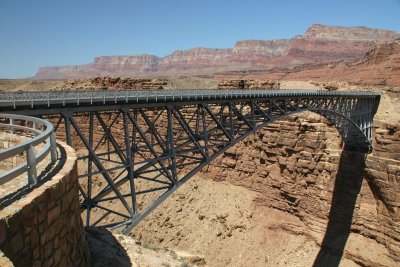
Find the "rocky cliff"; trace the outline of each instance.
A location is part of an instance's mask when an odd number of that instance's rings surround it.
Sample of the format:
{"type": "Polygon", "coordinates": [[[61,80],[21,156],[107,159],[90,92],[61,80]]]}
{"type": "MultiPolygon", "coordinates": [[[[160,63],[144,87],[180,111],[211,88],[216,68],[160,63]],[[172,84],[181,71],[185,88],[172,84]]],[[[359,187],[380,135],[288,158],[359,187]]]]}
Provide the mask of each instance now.
{"type": "Polygon", "coordinates": [[[93,63],[84,65],[72,66],[41,67],[35,77],[43,79],[56,79],[89,77],[109,75],[114,76],[143,76],[182,75],[191,76],[212,74],[225,71],[240,70],[269,69],[275,67],[291,67],[307,63],[317,63],[354,57],[362,55],[368,51],[376,42],[393,39],[399,36],[397,32],[359,27],[335,27],[320,25],[312,25],[303,36],[297,36],[291,39],[283,40],[252,40],[238,41],[233,48],[222,49],[196,48],[185,50],[178,50],[162,58],[153,55],[107,56],[95,58],[93,63]]]}
{"type": "Polygon", "coordinates": [[[342,40],[355,41],[372,41],[370,40],[382,41],[394,38],[399,35],[398,34],[388,30],[374,29],[369,28],[365,27],[350,27],[330,26],[318,24],[314,24],[308,29],[304,35],[304,38],[309,39],[337,40],[342,41],[342,40]]]}
{"type": "Polygon", "coordinates": [[[295,115],[270,124],[227,151],[208,165],[201,175],[205,179],[216,181],[215,185],[209,185],[201,180],[181,191],[136,228],[133,235],[142,242],[158,247],[163,247],[198,250],[207,255],[207,262],[214,266],[226,266],[231,264],[237,266],[312,266],[339,266],[339,262],[344,266],[397,266],[400,260],[399,203],[400,192],[399,181],[400,131],[395,125],[375,123],[374,153],[368,155],[343,151],[342,140],[337,130],[324,117],[308,112],[295,115]],[[249,190],[255,194],[254,201],[258,207],[265,207],[281,211],[291,216],[278,216],[270,210],[263,211],[268,213],[259,221],[262,212],[243,208],[243,203],[252,195],[232,187],[228,189],[232,194],[220,189],[221,184],[232,184],[249,190]],[[290,253],[290,242],[297,242],[288,237],[284,245],[280,244],[280,237],[274,236],[284,232],[315,242],[320,247],[319,252],[310,249],[305,241],[290,253]],[[281,246],[283,262],[276,264],[275,259],[262,259],[268,255],[273,255],[273,246],[281,246]],[[301,264],[289,264],[300,250],[303,256],[301,264]],[[270,216],[276,223],[266,227],[265,222],[270,216]],[[262,238],[267,227],[272,231],[262,238]],[[272,247],[266,244],[272,242],[272,247]]]}
{"type": "MultiPolygon", "coordinates": [[[[260,204],[294,214],[299,217],[307,226],[305,231],[322,244],[322,235],[326,235],[330,227],[335,229],[337,235],[344,235],[348,232],[353,231],[384,245],[391,253],[393,260],[400,260],[400,246],[398,238],[399,221],[398,216],[398,200],[400,193],[398,185],[399,163],[398,158],[400,154],[398,147],[400,141],[399,130],[380,124],[375,136],[374,153],[366,157],[351,153],[341,151],[341,139],[336,130],[328,126],[326,120],[318,116],[309,114],[305,117],[293,116],[285,120],[271,124],[225,153],[224,157],[218,159],[209,166],[206,173],[213,179],[227,181],[236,185],[240,185],[263,194],[258,200],[260,204]]],[[[335,242],[331,239],[331,250],[337,249],[335,242]]],[[[358,255],[346,255],[357,259],[358,255]]]]}
{"type": "Polygon", "coordinates": [[[290,40],[248,40],[244,41],[238,41],[235,45],[232,52],[232,60],[240,62],[243,61],[245,62],[250,61],[265,61],[272,58],[282,56],[287,54],[289,46],[291,42],[290,40]]]}
{"type": "Polygon", "coordinates": [[[343,82],[360,87],[373,86],[386,87],[395,95],[399,95],[399,88],[394,88],[400,86],[400,39],[393,40],[379,43],[375,45],[361,56],[357,57],[356,56],[364,50],[366,42],[362,42],[363,46],[356,46],[360,43],[359,41],[353,42],[347,41],[341,43],[342,47],[348,47],[347,52],[340,53],[342,57],[356,57],[345,60],[317,64],[310,61],[311,57],[316,59],[324,57],[333,59],[337,55],[338,51],[334,52],[335,41],[331,42],[325,40],[321,42],[318,51],[316,43],[321,41],[315,39],[311,41],[302,38],[297,40],[298,44],[303,43],[302,48],[290,48],[287,56],[288,58],[287,63],[291,60],[309,62],[309,63],[290,68],[275,68],[265,71],[240,71],[220,73],[213,77],[220,79],[235,79],[239,76],[243,79],[264,79],[275,80],[298,81],[318,81],[323,82],[330,81],[343,82]],[[314,45],[309,43],[314,41],[314,45]],[[325,41],[326,45],[322,45],[325,41]]]}
{"type": "Polygon", "coordinates": [[[165,57],[161,60],[160,67],[162,69],[167,69],[175,67],[179,67],[181,64],[190,66],[191,64],[195,64],[199,67],[203,66],[224,65],[230,61],[232,49],[222,49],[200,48],[192,48],[194,49],[182,50],[178,50],[173,52],[172,54],[165,57]]]}

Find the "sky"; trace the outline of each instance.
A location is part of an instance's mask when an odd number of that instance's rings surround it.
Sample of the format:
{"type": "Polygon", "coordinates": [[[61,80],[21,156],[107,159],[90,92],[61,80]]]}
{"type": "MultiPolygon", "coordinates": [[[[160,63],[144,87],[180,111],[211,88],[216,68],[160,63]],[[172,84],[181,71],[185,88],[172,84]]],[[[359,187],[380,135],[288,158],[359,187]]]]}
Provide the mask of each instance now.
{"type": "Polygon", "coordinates": [[[0,0],[0,78],[18,78],[34,76],[40,66],[71,65],[91,63],[96,56],[115,55],[150,54],[165,56],[178,49],[185,49],[197,47],[222,48],[232,48],[237,40],[258,39],[262,40],[288,38],[302,34],[314,23],[336,26],[365,26],[373,28],[387,29],[400,32],[400,0],[282,0],[278,1],[244,0],[131,0],[0,0]]]}

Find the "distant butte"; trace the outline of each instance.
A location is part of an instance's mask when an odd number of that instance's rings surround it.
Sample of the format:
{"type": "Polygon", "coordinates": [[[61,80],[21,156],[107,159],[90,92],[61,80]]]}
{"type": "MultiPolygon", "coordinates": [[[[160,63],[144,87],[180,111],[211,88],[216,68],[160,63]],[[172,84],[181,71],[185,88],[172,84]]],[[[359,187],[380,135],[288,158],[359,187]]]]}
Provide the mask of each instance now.
{"type": "Polygon", "coordinates": [[[41,79],[64,79],[83,78],[101,76],[159,77],[164,76],[205,76],[223,72],[253,70],[268,70],[274,68],[290,68],[305,64],[314,64],[358,57],[362,56],[379,42],[393,40],[400,37],[399,33],[387,30],[373,29],[365,27],[339,27],[314,24],[308,29],[304,35],[282,40],[250,40],[238,41],[233,48],[220,49],[208,48],[194,48],[186,50],[178,50],[164,57],[158,57],[153,55],[107,56],[96,57],[93,63],[82,65],[41,67],[34,78],[41,79]]]}

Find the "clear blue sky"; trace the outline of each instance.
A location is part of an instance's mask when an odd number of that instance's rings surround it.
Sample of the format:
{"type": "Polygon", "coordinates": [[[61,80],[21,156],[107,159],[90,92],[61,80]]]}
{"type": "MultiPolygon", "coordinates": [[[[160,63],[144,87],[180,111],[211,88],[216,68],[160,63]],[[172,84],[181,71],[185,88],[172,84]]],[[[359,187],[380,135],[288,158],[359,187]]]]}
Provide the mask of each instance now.
{"type": "Polygon", "coordinates": [[[303,34],[310,25],[315,23],[339,26],[365,26],[392,30],[400,32],[400,0],[282,0],[278,1],[234,0],[224,1],[210,0],[56,0],[0,0],[0,78],[12,78],[34,76],[39,66],[65,65],[91,63],[94,56],[109,55],[126,55],[144,53],[162,56],[169,54],[176,49],[184,49],[196,47],[226,48],[233,47],[236,40],[289,38],[295,35],[303,34]]]}

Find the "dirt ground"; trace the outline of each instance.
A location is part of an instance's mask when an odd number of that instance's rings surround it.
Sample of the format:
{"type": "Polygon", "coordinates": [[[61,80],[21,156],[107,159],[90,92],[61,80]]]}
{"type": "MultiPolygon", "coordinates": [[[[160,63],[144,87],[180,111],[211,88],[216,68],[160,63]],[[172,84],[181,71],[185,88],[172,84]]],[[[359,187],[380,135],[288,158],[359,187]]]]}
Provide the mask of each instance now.
{"type": "MultiPolygon", "coordinates": [[[[308,235],[304,223],[295,216],[284,212],[258,205],[255,200],[259,193],[237,186],[222,182],[217,182],[197,176],[183,186],[170,198],[166,201],[138,226],[131,234],[134,238],[144,244],[150,244],[152,247],[171,250],[184,249],[196,254],[205,255],[205,260],[208,266],[294,266],[312,266],[320,249],[319,244],[323,235],[317,240],[308,235]]],[[[395,266],[388,256],[388,252],[384,246],[377,243],[358,234],[352,233],[348,240],[345,250],[350,252],[357,253],[374,265],[384,264],[388,266],[395,266]],[[373,251],[366,249],[374,247],[373,251]]],[[[352,260],[343,258],[339,266],[361,266],[352,260]]]]}

